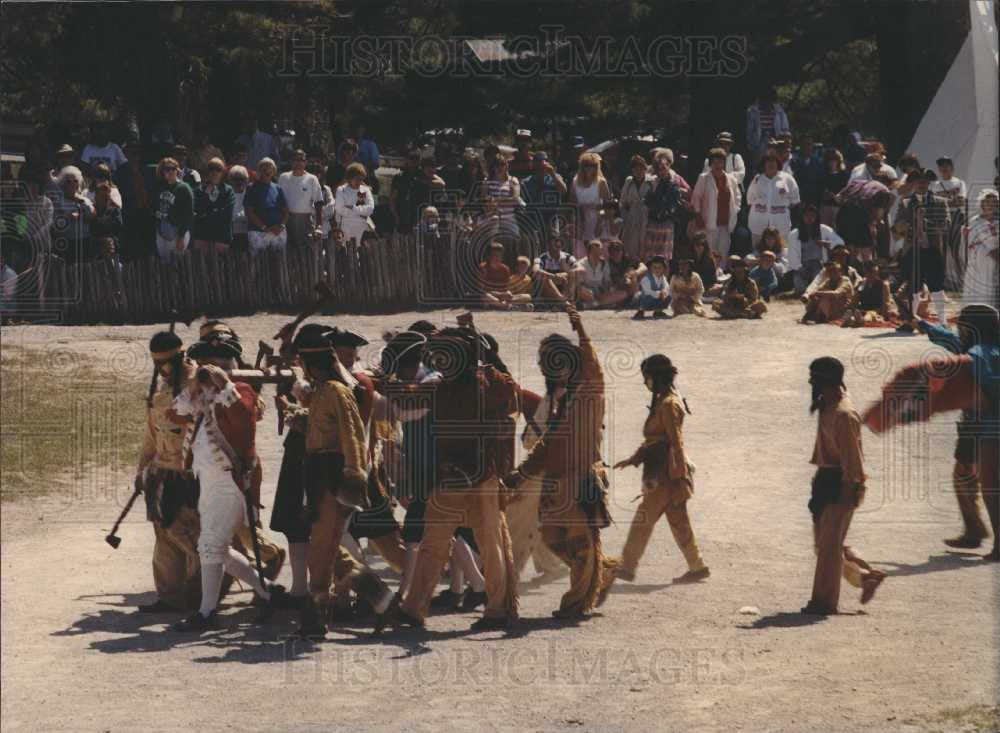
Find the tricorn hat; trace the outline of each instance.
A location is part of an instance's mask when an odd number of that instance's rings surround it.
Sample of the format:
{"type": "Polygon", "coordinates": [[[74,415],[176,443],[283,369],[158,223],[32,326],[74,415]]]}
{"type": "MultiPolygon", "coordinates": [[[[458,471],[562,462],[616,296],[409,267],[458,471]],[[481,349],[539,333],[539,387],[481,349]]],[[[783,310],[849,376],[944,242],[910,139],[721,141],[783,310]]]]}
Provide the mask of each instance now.
{"type": "Polygon", "coordinates": [[[204,359],[217,358],[227,358],[239,359],[242,355],[242,348],[237,340],[233,338],[216,338],[209,341],[197,341],[188,348],[187,355],[196,361],[204,359]]]}
{"type": "Polygon", "coordinates": [[[358,347],[366,345],[370,342],[358,333],[349,330],[335,327],[327,334],[328,339],[334,347],[340,346],[343,347],[358,347]]]}

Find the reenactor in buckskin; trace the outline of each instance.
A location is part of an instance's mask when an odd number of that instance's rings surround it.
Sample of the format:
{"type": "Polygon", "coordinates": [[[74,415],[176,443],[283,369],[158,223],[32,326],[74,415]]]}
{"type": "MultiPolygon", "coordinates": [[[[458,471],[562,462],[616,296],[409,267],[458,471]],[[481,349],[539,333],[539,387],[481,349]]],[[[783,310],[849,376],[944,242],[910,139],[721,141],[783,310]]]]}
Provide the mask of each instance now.
{"type": "Polygon", "coordinates": [[[352,590],[371,605],[378,616],[383,616],[393,600],[393,593],[373,571],[357,562],[340,544],[353,513],[367,507],[369,460],[365,428],[352,386],[355,382],[336,356],[327,328],[305,326],[295,338],[294,347],[309,379],[310,389],[304,395],[298,414],[307,417],[303,480],[306,495],[307,515],[310,523],[307,556],[310,595],[303,601],[299,635],[305,637],[323,636],[326,632],[325,614],[329,603],[331,581],[338,587],[352,590]]]}
{"type": "Polygon", "coordinates": [[[197,509],[198,483],[192,474],[184,469],[183,449],[189,426],[170,419],[168,413],[176,396],[194,379],[196,364],[185,356],[181,339],[173,331],[161,331],[152,336],[149,346],[156,370],[148,403],[147,424],[137,467],[136,482],[142,485],[147,507],[147,518],[153,523],[155,535],[153,558],[153,573],[157,599],[154,603],[140,606],[139,611],[152,613],[190,610],[199,606],[201,589],[197,545],[200,528],[197,509]]]}
{"type": "Polygon", "coordinates": [[[607,505],[607,477],[601,453],[605,404],[604,378],[595,349],[583,327],[580,315],[571,306],[568,310],[570,322],[579,337],[579,346],[559,334],[548,335],[539,346],[539,364],[545,378],[551,409],[541,437],[518,467],[503,479],[503,485],[512,490],[519,488],[528,477],[541,476],[543,485],[539,508],[542,539],[548,548],[570,568],[570,586],[553,617],[578,620],[603,603],[614,581],[618,562],[604,555],[599,531],[611,523],[607,505]]]}

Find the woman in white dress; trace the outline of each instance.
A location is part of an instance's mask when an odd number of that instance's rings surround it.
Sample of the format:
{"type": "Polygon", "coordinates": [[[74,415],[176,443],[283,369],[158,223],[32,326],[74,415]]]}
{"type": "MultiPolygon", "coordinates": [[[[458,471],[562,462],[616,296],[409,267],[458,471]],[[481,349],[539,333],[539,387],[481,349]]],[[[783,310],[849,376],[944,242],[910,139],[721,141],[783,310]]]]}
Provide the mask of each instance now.
{"type": "Polygon", "coordinates": [[[985,189],[979,195],[980,214],[971,219],[969,227],[967,257],[962,295],[965,303],[982,303],[994,306],[998,306],[998,192],[993,189],[985,189]]]}
{"type": "Polygon", "coordinates": [[[584,259],[587,255],[586,245],[597,236],[598,215],[605,201],[611,198],[610,188],[601,171],[601,157],[595,153],[583,153],[579,159],[579,167],[570,187],[569,202],[576,207],[576,215],[574,225],[575,254],[578,259],[584,259]]]}
{"type": "Polygon", "coordinates": [[[645,198],[650,188],[650,181],[647,172],[647,163],[641,155],[634,155],[630,162],[632,175],[627,178],[623,186],[620,201],[623,223],[622,239],[627,257],[638,259],[645,234],[648,213],[645,203],[645,198]]]}
{"type": "Polygon", "coordinates": [[[365,232],[375,230],[370,218],[375,208],[375,201],[370,187],[363,182],[367,176],[366,170],[361,163],[352,163],[347,168],[345,173],[346,181],[337,188],[334,205],[335,217],[343,234],[343,241],[355,240],[359,245],[365,232]]]}

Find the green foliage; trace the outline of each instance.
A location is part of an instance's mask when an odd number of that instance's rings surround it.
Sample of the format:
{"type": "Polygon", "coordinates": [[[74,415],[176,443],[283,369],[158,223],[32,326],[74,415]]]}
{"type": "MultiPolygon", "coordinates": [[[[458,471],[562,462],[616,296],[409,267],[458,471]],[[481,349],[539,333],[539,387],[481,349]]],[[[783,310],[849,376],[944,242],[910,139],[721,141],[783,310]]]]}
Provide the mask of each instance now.
{"type": "Polygon", "coordinates": [[[373,0],[360,4],[319,0],[308,2],[6,4],[0,34],[5,56],[0,115],[64,127],[136,113],[143,128],[165,117],[185,140],[203,131],[224,145],[238,134],[242,115],[282,120],[320,140],[330,138],[330,128],[369,116],[369,128],[387,143],[399,143],[428,128],[462,126],[479,134],[508,135],[518,120],[586,116],[608,133],[629,131],[639,123],[672,131],[688,125],[694,149],[720,125],[738,132],[744,110],[763,85],[776,85],[792,111],[794,127],[824,137],[836,122],[846,121],[869,132],[902,135],[899,129],[886,131],[878,96],[901,85],[930,85],[920,74],[904,77],[906,65],[891,67],[899,79],[879,79],[886,66],[874,39],[891,27],[904,34],[915,16],[949,27],[963,23],[957,4],[944,0],[871,4],[862,0],[622,0],[616,3],[576,0],[486,2],[373,0]],[[545,25],[592,43],[598,34],[616,37],[606,62],[617,64],[629,38],[642,50],[661,35],[716,38],[733,35],[746,38],[748,66],[740,78],[565,76],[553,78],[457,77],[309,75],[301,64],[281,77],[283,42],[294,32],[324,29],[335,36],[543,37],[545,25]]]}
{"type": "Polygon", "coordinates": [[[818,141],[830,140],[833,129],[839,121],[851,121],[852,127],[867,134],[880,136],[884,134],[879,93],[878,49],[873,39],[860,39],[823,54],[802,69],[799,80],[778,87],[779,98],[795,122],[795,131],[800,134],[809,133],[818,141]]]}

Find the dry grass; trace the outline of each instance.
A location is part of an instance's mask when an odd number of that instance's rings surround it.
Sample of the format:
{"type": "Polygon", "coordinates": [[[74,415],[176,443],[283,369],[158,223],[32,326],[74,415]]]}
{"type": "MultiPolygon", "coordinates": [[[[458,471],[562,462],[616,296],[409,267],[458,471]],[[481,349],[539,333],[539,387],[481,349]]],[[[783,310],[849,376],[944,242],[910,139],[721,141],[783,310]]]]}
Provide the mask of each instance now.
{"type": "Polygon", "coordinates": [[[977,705],[964,708],[945,710],[938,714],[919,721],[907,721],[914,724],[923,726],[931,733],[997,733],[1000,729],[1000,707],[996,706],[977,705]]]}
{"type": "Polygon", "coordinates": [[[145,410],[142,400],[144,387],[138,373],[124,374],[66,350],[46,350],[5,345],[0,354],[0,497],[4,502],[26,496],[37,496],[67,489],[78,494],[88,489],[87,484],[121,471],[134,462],[141,441],[145,410]]]}

